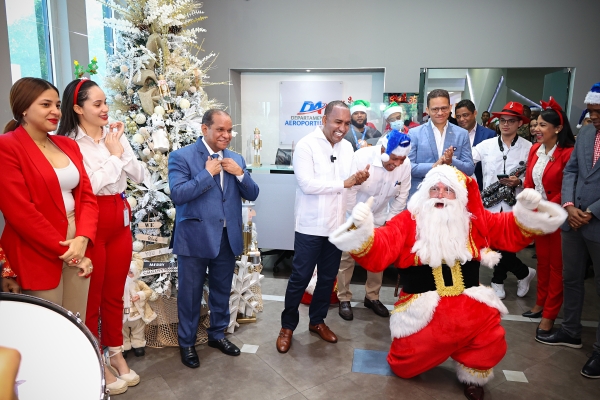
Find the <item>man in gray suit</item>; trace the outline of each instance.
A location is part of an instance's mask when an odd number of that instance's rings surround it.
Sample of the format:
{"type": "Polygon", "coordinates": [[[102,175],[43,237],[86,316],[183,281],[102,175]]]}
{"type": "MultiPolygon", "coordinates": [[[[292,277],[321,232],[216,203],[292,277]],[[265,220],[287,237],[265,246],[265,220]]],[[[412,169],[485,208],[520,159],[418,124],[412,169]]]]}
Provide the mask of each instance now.
{"type": "Polygon", "coordinates": [[[429,122],[410,130],[409,134],[411,138],[411,150],[408,156],[412,166],[412,178],[409,198],[415,192],[427,173],[433,167],[441,164],[445,164],[454,166],[468,176],[473,175],[475,167],[473,162],[470,141],[468,131],[453,124],[448,121],[451,109],[449,92],[442,89],[434,89],[427,95],[427,112],[430,116],[429,122]]]}
{"type": "MultiPolygon", "coordinates": [[[[588,254],[592,257],[595,274],[596,293],[600,296],[600,82],[594,85],[584,100],[593,123],[582,128],[579,134],[571,157],[564,170],[563,184],[561,193],[563,205],[569,214],[568,219],[562,227],[563,273],[564,297],[564,320],[560,329],[552,333],[536,337],[536,341],[550,345],[561,345],[574,348],[582,348],[581,335],[582,331],[581,316],[584,299],[584,279],[588,254]]],[[[600,324],[596,334],[596,341],[593,345],[593,353],[581,371],[582,375],[589,378],[600,378],[600,324]]]]}

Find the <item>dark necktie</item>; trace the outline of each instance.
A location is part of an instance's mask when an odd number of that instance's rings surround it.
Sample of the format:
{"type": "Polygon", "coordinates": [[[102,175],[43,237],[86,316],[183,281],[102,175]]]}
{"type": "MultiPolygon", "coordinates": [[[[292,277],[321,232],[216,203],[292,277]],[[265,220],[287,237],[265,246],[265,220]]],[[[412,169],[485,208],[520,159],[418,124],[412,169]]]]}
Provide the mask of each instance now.
{"type": "MultiPolygon", "coordinates": [[[[213,178],[217,184],[220,189],[221,187],[221,185],[220,172],[213,176],[213,178]]],[[[215,153],[210,156],[214,159],[218,159],[219,158],[219,154],[215,153]]]]}

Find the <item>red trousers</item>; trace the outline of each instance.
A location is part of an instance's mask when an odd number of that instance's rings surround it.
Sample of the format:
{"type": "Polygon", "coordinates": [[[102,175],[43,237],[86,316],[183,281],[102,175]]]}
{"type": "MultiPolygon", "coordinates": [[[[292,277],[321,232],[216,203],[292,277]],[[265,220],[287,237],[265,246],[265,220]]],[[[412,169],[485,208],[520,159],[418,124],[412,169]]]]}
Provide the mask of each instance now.
{"type": "Polygon", "coordinates": [[[86,325],[94,335],[98,335],[98,323],[100,317],[101,323],[100,342],[103,346],[118,347],[123,344],[122,326],[124,286],[130,266],[132,251],[132,238],[130,226],[124,224],[124,209],[127,208],[130,220],[131,212],[127,201],[122,199],[120,194],[107,196],[97,196],[99,212],[97,235],[92,249],[91,258],[94,269],[91,275],[87,306],[86,325]]]}
{"type": "Polygon", "coordinates": [[[535,239],[537,258],[537,296],[536,305],[543,307],[543,317],[553,320],[557,318],[559,312],[563,301],[563,278],[562,274],[563,270],[562,252],[560,229],[548,235],[538,237],[535,239]]]}
{"type": "Polygon", "coordinates": [[[392,371],[397,375],[403,378],[411,378],[437,366],[446,361],[449,357],[469,368],[483,371],[491,369],[501,361],[505,354],[507,348],[504,328],[500,325],[501,317],[499,311],[471,298],[464,295],[453,297],[442,297],[429,324],[419,331],[406,337],[400,338],[394,338],[387,359],[392,371]]]}

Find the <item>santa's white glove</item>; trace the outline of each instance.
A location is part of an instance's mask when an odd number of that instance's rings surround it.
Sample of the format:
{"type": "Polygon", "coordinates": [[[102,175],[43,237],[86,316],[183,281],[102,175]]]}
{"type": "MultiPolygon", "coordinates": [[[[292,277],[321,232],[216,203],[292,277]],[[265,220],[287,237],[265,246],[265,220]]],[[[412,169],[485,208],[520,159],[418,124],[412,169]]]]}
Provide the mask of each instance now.
{"type": "Polygon", "coordinates": [[[517,201],[526,209],[533,210],[537,209],[542,198],[541,194],[533,189],[526,188],[516,197],[517,201]]]}
{"type": "Polygon", "coordinates": [[[372,213],[371,208],[375,199],[372,195],[366,202],[367,203],[360,202],[353,208],[352,213],[352,221],[356,227],[359,227],[366,218],[372,213]]]}

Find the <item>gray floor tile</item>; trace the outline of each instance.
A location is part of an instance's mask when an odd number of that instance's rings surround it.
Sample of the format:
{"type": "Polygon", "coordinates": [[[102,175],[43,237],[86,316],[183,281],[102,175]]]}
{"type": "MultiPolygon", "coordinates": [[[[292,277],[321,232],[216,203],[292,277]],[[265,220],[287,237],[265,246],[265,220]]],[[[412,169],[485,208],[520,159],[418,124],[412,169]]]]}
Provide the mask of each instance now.
{"type": "Polygon", "coordinates": [[[121,395],[113,396],[113,398],[117,398],[121,400],[177,400],[177,398],[162,377],[158,376],[151,379],[147,379],[143,377],[139,384],[133,387],[129,387],[127,391],[121,395]]]}

